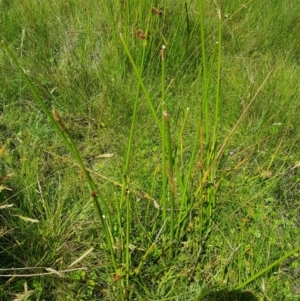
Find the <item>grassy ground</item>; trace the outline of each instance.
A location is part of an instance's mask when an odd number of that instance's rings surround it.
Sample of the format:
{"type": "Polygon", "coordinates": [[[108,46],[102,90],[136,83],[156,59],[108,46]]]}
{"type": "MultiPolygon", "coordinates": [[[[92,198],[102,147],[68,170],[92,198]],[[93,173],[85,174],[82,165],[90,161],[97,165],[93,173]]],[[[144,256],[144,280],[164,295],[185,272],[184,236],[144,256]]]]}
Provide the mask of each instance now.
{"type": "Polygon", "coordinates": [[[297,0],[267,1],[222,0],[216,1],[120,1],[116,2],[91,0],[11,1],[1,0],[0,5],[0,33],[50,111],[54,107],[63,120],[63,131],[76,145],[97,187],[98,193],[89,186],[83,171],[62,142],[59,135],[30,91],[26,82],[2,47],[0,54],[0,250],[1,257],[0,300],[289,300],[297,300],[300,296],[298,252],[255,279],[255,274],[299,246],[300,224],[299,206],[300,127],[298,120],[300,89],[300,25],[297,0]],[[94,205],[98,195],[102,211],[100,217],[94,205]],[[163,110],[168,112],[170,119],[161,117],[163,110]],[[253,281],[244,288],[243,283],[253,277],[253,281]],[[218,7],[222,15],[220,31],[218,7]],[[129,54],[138,68],[135,72],[129,54]],[[201,25],[205,33],[201,39],[201,25]]]}

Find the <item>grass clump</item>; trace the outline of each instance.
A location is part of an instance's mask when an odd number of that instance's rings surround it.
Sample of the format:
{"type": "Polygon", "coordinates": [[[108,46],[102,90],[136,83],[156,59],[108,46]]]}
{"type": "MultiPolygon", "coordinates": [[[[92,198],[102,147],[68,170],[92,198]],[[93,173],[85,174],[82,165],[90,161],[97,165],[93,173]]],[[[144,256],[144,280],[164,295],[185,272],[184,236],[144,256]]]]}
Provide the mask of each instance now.
{"type": "Polygon", "coordinates": [[[300,248],[296,238],[299,234],[299,205],[297,189],[299,174],[298,124],[297,119],[299,89],[297,84],[299,72],[297,14],[292,8],[296,1],[284,1],[280,4],[269,1],[262,5],[256,1],[187,1],[177,4],[167,1],[162,3],[131,1],[113,4],[100,1],[54,1],[50,3],[32,1],[2,1],[0,5],[2,49],[0,53],[1,74],[0,109],[0,146],[1,254],[2,262],[0,295],[2,300],[152,300],[273,300],[298,298],[300,292],[297,283],[299,268],[297,258],[300,248]],[[284,52],[281,42],[289,47],[284,52]]]}

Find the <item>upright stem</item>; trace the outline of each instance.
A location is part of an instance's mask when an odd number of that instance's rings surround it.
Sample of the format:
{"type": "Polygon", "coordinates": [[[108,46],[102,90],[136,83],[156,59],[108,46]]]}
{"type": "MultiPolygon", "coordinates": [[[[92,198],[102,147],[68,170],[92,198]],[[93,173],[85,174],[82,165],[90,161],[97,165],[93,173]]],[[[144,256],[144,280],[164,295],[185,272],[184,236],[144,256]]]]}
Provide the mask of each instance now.
{"type": "Polygon", "coordinates": [[[161,204],[162,202],[162,208],[163,222],[165,222],[167,217],[167,201],[166,203],[167,197],[167,182],[166,161],[166,149],[165,128],[165,122],[164,113],[166,109],[165,96],[165,48],[167,48],[163,45],[161,49],[162,72],[161,83],[161,99],[163,111],[162,118],[162,199],[161,204]]]}
{"type": "MultiPolygon", "coordinates": [[[[31,92],[35,99],[39,104],[61,138],[64,144],[69,150],[72,154],[83,172],[90,189],[92,199],[93,199],[95,207],[105,233],[106,241],[109,247],[112,263],[116,272],[117,266],[113,244],[109,229],[99,201],[99,198],[107,208],[107,204],[101,194],[97,189],[97,186],[92,179],[88,171],[85,167],[82,159],[74,142],[68,134],[66,129],[62,128],[61,124],[56,120],[49,110],[36,89],[18,62],[16,58],[10,50],[4,41],[1,42],[7,55],[13,62],[19,71],[22,77],[28,86],[31,92]]],[[[109,211],[107,211],[108,217],[109,215],[109,211]]]]}

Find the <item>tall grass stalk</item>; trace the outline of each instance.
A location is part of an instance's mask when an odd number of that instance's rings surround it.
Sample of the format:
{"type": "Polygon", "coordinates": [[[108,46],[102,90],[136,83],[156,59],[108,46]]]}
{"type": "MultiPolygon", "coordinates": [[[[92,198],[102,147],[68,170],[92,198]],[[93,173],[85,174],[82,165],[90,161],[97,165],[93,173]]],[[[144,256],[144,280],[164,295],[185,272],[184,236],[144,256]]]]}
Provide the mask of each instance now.
{"type": "MultiPolygon", "coordinates": [[[[130,237],[131,231],[130,226],[132,222],[131,217],[132,216],[130,200],[130,176],[129,172],[130,166],[130,159],[132,155],[132,149],[133,139],[136,123],[137,112],[140,96],[140,90],[141,86],[139,81],[137,84],[137,91],[133,109],[133,112],[129,137],[127,144],[127,148],[126,159],[123,174],[123,182],[121,198],[121,202],[117,205],[118,209],[118,214],[119,226],[120,230],[122,226],[121,216],[122,216],[121,212],[124,201],[124,196],[126,199],[126,231],[125,238],[126,242],[125,247],[125,255],[126,277],[126,287],[129,287],[129,280],[131,263],[130,254],[130,237]]],[[[145,57],[145,52],[146,48],[144,46],[143,50],[142,55],[139,71],[140,76],[142,76],[145,57]]],[[[122,234],[120,231],[121,241],[121,245],[124,246],[123,241],[122,234]]]]}
{"type": "MultiPolygon", "coordinates": [[[[6,54],[12,61],[20,73],[24,81],[25,81],[29,88],[36,101],[41,107],[51,123],[52,123],[56,132],[60,137],[63,143],[67,149],[71,152],[84,174],[86,180],[89,186],[94,205],[102,226],[104,230],[105,236],[113,266],[115,271],[117,270],[117,264],[114,251],[112,238],[110,231],[110,224],[107,224],[107,220],[102,209],[103,204],[107,209],[108,207],[102,195],[99,191],[97,186],[91,177],[83,162],[83,161],[76,146],[71,138],[60,117],[56,111],[53,112],[53,116],[29,78],[23,70],[18,61],[12,52],[9,48],[5,41],[1,41],[6,54]]],[[[107,210],[108,219],[109,223],[111,220],[110,216],[110,212],[111,211],[107,210]]]]}
{"type": "Polygon", "coordinates": [[[145,86],[140,73],[137,66],[134,61],[129,50],[125,40],[122,34],[120,34],[120,38],[124,48],[125,52],[129,59],[134,70],[134,72],[137,77],[138,81],[146,99],[151,112],[157,126],[160,132],[161,135],[162,133],[162,128],[161,123],[158,117],[155,109],[152,102],[148,92],[145,86]]]}
{"type": "MultiPolygon", "coordinates": [[[[125,250],[126,258],[126,286],[128,287],[129,283],[130,265],[130,250],[129,246],[130,242],[130,234],[131,214],[130,207],[131,209],[129,194],[130,193],[129,182],[130,182],[128,173],[132,142],[133,136],[136,117],[139,94],[140,87],[142,90],[146,98],[151,111],[156,122],[157,127],[162,131],[161,125],[155,110],[153,106],[142,79],[142,73],[144,60],[145,50],[144,48],[140,69],[139,70],[131,55],[125,40],[122,34],[120,34],[120,38],[124,48],[124,50],[130,61],[134,69],[136,75],[138,79],[138,85],[137,94],[134,107],[134,112],[132,121],[131,126],[130,137],[129,137],[127,153],[126,158],[126,163],[124,172],[124,180],[121,199],[122,200],[126,192],[126,238],[125,250]]],[[[121,212],[119,215],[121,216],[121,212]]]]}
{"type": "Polygon", "coordinates": [[[166,221],[167,217],[167,177],[166,156],[166,141],[165,137],[166,133],[166,122],[164,114],[165,111],[166,113],[165,92],[165,55],[166,47],[163,45],[161,49],[161,92],[162,94],[161,99],[163,111],[162,118],[162,172],[162,194],[161,198],[162,212],[162,217],[164,222],[166,221]]]}
{"type": "MultiPolygon", "coordinates": [[[[204,230],[204,225],[208,222],[211,217],[212,211],[214,204],[214,192],[210,188],[206,197],[205,190],[206,183],[203,182],[202,178],[206,170],[215,170],[217,166],[212,167],[216,150],[218,123],[220,95],[221,60],[221,30],[222,22],[220,10],[219,12],[218,40],[212,56],[209,61],[206,48],[206,38],[204,24],[204,1],[198,1],[200,30],[200,36],[202,71],[202,82],[200,86],[202,87],[202,93],[199,105],[201,109],[199,118],[199,122],[195,136],[191,155],[188,166],[188,170],[186,175],[182,193],[176,235],[177,240],[182,234],[187,217],[191,209],[197,204],[200,206],[199,212],[200,216],[200,222],[203,226],[200,227],[201,231],[200,236],[202,236],[202,230],[204,230]],[[200,177],[198,189],[194,194],[196,199],[196,204],[192,202],[187,203],[188,198],[187,193],[190,188],[190,182],[193,177],[197,152],[199,156],[197,165],[200,170],[200,177]],[[212,122],[209,115],[210,109],[209,103],[211,99],[209,93],[214,65],[217,64],[217,85],[215,89],[215,102],[212,106],[214,109],[214,121],[212,122]],[[216,62],[215,63],[216,51],[218,53],[216,62]]],[[[213,171],[210,175],[210,180],[213,181],[214,176],[213,171]]]]}
{"type": "MultiPolygon", "coordinates": [[[[171,259],[173,255],[174,230],[175,215],[174,217],[175,208],[174,197],[175,199],[176,189],[174,179],[174,174],[173,167],[174,163],[172,151],[171,141],[170,118],[168,113],[168,109],[165,97],[165,65],[166,47],[164,44],[161,49],[162,81],[161,85],[162,87],[162,92],[163,114],[163,124],[164,128],[162,140],[163,140],[163,173],[164,177],[167,175],[169,186],[168,184],[169,192],[168,190],[169,195],[169,199],[170,221],[170,242],[171,244],[169,250],[169,258],[171,259]],[[168,161],[167,170],[165,170],[166,166],[164,161],[167,154],[168,157],[168,161]],[[165,151],[168,153],[165,155],[165,151]]],[[[164,210],[165,215],[166,213],[166,206],[167,208],[166,199],[166,194],[164,196],[164,205],[163,203],[164,210]]],[[[164,222],[167,220],[164,216],[164,222]]],[[[167,183],[163,183],[164,187],[167,183]]],[[[165,194],[166,190],[162,191],[165,194]]]]}
{"type": "Polygon", "coordinates": [[[176,189],[175,190],[174,176],[173,165],[174,161],[173,159],[171,141],[170,120],[170,116],[168,112],[168,106],[165,97],[165,80],[166,82],[165,73],[166,47],[164,44],[161,49],[161,84],[162,102],[162,106],[163,110],[162,115],[163,120],[162,121],[163,130],[162,143],[162,179],[163,177],[162,186],[162,196],[163,218],[163,222],[166,222],[167,218],[167,211],[170,210],[170,229],[169,238],[170,242],[169,251],[169,258],[171,259],[173,255],[174,226],[175,218],[174,214],[175,210],[174,198],[176,189]],[[169,199],[169,202],[166,200],[169,199]]]}
{"type": "Polygon", "coordinates": [[[138,69],[130,53],[125,41],[121,34],[121,40],[123,44],[125,51],[129,58],[133,67],[138,80],[146,98],[149,106],[160,130],[161,135],[162,139],[162,196],[161,201],[163,222],[165,223],[167,219],[167,212],[169,206],[170,214],[170,241],[171,243],[169,251],[170,259],[173,253],[172,246],[174,238],[174,214],[175,208],[174,200],[175,188],[173,170],[173,160],[171,143],[170,122],[170,117],[167,110],[167,106],[165,98],[165,54],[166,48],[163,44],[161,51],[162,70],[161,75],[162,105],[163,111],[161,124],[158,119],[154,108],[147,91],[146,90],[141,77],[141,73],[138,69]],[[167,204],[168,193],[169,195],[169,201],[167,204]],[[166,158],[168,158],[168,165],[166,162],[166,158]]]}
{"type": "MultiPolygon", "coordinates": [[[[217,146],[219,127],[219,113],[220,95],[221,73],[221,68],[222,30],[222,18],[220,10],[216,3],[218,19],[218,40],[215,45],[213,55],[210,64],[210,69],[208,74],[208,78],[204,81],[205,92],[203,97],[205,117],[204,125],[206,129],[205,140],[201,134],[199,139],[203,139],[200,143],[200,152],[206,157],[202,158],[200,154],[200,163],[206,170],[210,169],[209,184],[205,182],[201,178],[198,190],[195,195],[197,198],[197,192],[200,192],[199,195],[201,202],[201,214],[203,218],[203,206],[205,201],[207,203],[207,207],[204,214],[205,214],[203,224],[210,223],[213,212],[213,208],[215,207],[215,201],[217,189],[213,183],[215,182],[216,174],[218,163],[214,162],[217,152],[217,146]],[[212,73],[213,71],[216,53],[217,53],[217,58],[216,62],[217,66],[217,75],[215,91],[215,102],[213,106],[214,114],[214,120],[210,122],[209,110],[209,99],[208,90],[210,86],[212,73]],[[209,185],[212,185],[212,187],[205,188],[209,185]],[[207,194],[204,198],[203,192],[207,194]]],[[[205,37],[203,25],[201,25],[201,44],[205,46],[205,37]]],[[[207,59],[205,47],[202,46],[202,56],[204,63],[207,59]]],[[[202,1],[200,1],[200,7],[204,7],[202,1]]],[[[203,10],[201,13],[201,18],[203,18],[203,10]]],[[[203,62],[203,70],[205,65],[203,62]]],[[[204,128],[203,124],[200,128],[204,128]]],[[[203,177],[203,172],[200,176],[203,177]]],[[[201,22],[201,24],[205,22],[201,22]]]]}
{"type": "Polygon", "coordinates": [[[174,169],[173,165],[174,163],[172,151],[171,141],[170,120],[170,116],[167,111],[163,112],[166,132],[166,147],[168,158],[167,170],[168,186],[169,202],[168,206],[170,211],[170,247],[169,252],[170,260],[173,256],[173,252],[174,234],[175,212],[175,202],[176,186],[174,176],[174,169]]]}

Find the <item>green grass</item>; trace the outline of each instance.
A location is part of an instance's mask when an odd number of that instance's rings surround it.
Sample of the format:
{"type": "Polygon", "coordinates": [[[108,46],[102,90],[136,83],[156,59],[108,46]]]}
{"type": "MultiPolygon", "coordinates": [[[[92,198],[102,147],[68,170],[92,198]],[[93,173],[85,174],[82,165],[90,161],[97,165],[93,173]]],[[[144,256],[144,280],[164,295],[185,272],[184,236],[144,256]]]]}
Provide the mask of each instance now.
{"type": "Polygon", "coordinates": [[[131,1],[110,3],[105,1],[0,1],[0,37],[4,42],[0,51],[0,249],[1,255],[0,300],[293,300],[300,297],[299,272],[299,127],[300,25],[296,1],[177,1],[131,1]]]}

